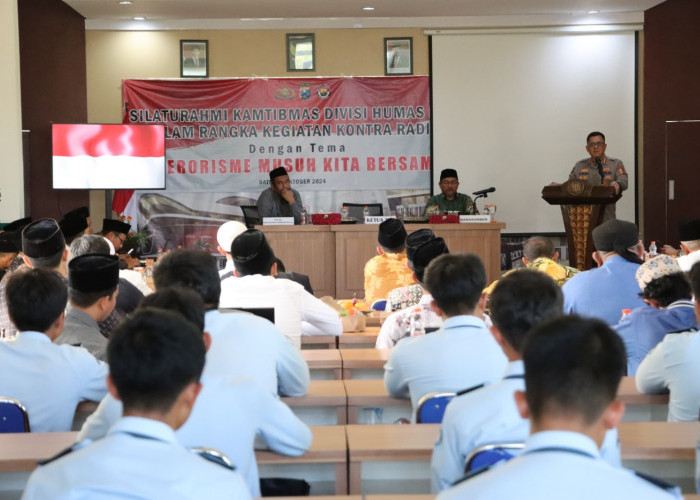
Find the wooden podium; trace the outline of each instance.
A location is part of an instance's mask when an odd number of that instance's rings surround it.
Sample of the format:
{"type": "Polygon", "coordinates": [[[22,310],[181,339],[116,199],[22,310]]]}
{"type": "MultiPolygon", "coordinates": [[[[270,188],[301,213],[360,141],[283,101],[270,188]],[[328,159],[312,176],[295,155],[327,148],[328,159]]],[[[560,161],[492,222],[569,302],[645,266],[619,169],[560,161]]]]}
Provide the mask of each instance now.
{"type": "Polygon", "coordinates": [[[602,222],[606,205],[617,202],[622,194],[615,194],[614,187],[601,185],[593,186],[581,180],[575,179],[559,185],[553,185],[545,186],[542,191],[542,198],[552,205],[560,205],[564,222],[567,239],[570,265],[581,270],[586,270],[592,268],[592,253],[594,249],[592,238],[592,230],[602,222]]]}

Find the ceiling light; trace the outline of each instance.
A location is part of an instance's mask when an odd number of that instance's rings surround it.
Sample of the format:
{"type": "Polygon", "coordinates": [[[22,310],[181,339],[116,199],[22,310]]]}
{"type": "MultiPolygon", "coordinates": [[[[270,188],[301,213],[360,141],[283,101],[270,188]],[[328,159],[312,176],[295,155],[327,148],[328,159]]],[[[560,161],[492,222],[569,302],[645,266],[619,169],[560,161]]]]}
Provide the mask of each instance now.
{"type": "Polygon", "coordinates": [[[137,17],[133,17],[133,20],[138,21],[145,21],[146,19],[145,17],[139,16],[137,17]]]}
{"type": "Polygon", "coordinates": [[[587,11],[587,14],[598,14],[601,12],[598,10],[591,10],[587,11]]]}
{"type": "Polygon", "coordinates": [[[373,11],[376,9],[373,7],[363,7],[363,10],[366,11],[373,11]]]}
{"type": "Polygon", "coordinates": [[[131,0],[119,0],[118,3],[120,5],[130,5],[134,2],[131,0]]]}

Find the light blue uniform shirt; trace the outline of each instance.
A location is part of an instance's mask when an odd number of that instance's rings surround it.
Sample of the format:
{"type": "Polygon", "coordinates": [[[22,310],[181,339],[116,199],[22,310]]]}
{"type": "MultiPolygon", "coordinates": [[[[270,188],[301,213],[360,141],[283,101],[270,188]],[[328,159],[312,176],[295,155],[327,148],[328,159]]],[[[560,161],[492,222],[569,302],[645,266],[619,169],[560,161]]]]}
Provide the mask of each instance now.
{"type": "Polygon", "coordinates": [[[274,394],[289,396],[301,396],[307,393],[310,378],[308,366],[298,350],[290,342],[271,322],[251,314],[236,312],[221,312],[213,309],[205,314],[205,331],[210,333],[212,340],[211,346],[207,352],[204,373],[211,376],[240,377],[251,377],[274,394]]]}
{"type": "Polygon", "coordinates": [[[700,354],[700,332],[684,332],[682,333],[668,334],[656,347],[652,349],[639,366],[635,378],[637,389],[641,392],[646,394],[663,393],[670,390],[668,422],[687,421],[697,421],[700,408],[700,354]]]}
{"type": "Polygon", "coordinates": [[[658,309],[649,305],[645,305],[632,311],[630,315],[613,327],[623,340],[627,352],[628,368],[627,375],[635,376],[638,366],[651,349],[657,345],[668,332],[688,330],[692,328],[698,328],[698,323],[695,314],[692,300],[680,300],[674,302],[664,309],[658,309]]]}
{"type": "Polygon", "coordinates": [[[499,499],[538,500],[556,498],[571,500],[636,499],[653,500],[666,500],[680,497],[680,489],[673,494],[635,475],[633,471],[611,466],[601,459],[596,443],[584,434],[562,431],[544,431],[528,437],[523,453],[505,464],[466,480],[454,487],[439,494],[437,500],[466,500],[499,499]]]}
{"type": "Polygon", "coordinates": [[[414,409],[422,396],[431,392],[442,391],[452,391],[457,392],[476,385],[493,382],[501,378],[506,368],[507,359],[482,319],[469,315],[447,318],[440,329],[430,334],[400,340],[392,350],[385,366],[384,381],[388,392],[392,397],[410,398],[414,409]]]}
{"type": "Polygon", "coordinates": [[[643,300],[639,297],[640,289],[635,277],[639,265],[628,261],[617,255],[607,259],[601,267],[576,274],[563,285],[562,290],[564,297],[564,309],[567,314],[576,313],[582,316],[599,318],[609,325],[616,325],[620,320],[623,309],[634,309],[644,305],[643,300]]]}
{"type": "MultiPolygon", "coordinates": [[[[284,455],[299,456],[307,450],[312,440],[311,430],[293,414],[287,405],[250,378],[226,379],[219,377],[202,377],[202,388],[187,422],[175,433],[179,443],[186,447],[205,446],[214,448],[226,454],[238,471],[244,476],[253,497],[260,497],[259,477],[254,452],[255,436],[259,435],[272,451],[284,455]]],[[[103,438],[109,429],[122,415],[122,403],[108,394],[102,401],[95,412],[86,421],[78,436],[78,441],[89,439],[95,440],[103,438]]]]}
{"type": "Polygon", "coordinates": [[[21,332],[12,340],[0,343],[0,395],[17,399],[24,405],[29,415],[31,432],[45,432],[70,431],[76,406],[82,400],[100,401],[107,392],[106,384],[107,364],[97,360],[85,349],[68,345],[55,345],[44,333],[32,331],[21,332]]]}
{"type": "MultiPolygon", "coordinates": [[[[488,386],[454,398],[447,407],[441,427],[440,437],[434,447],[431,464],[431,483],[433,493],[449,488],[453,482],[464,476],[467,457],[472,450],[484,444],[496,442],[524,442],[530,434],[530,423],[528,419],[523,419],[518,412],[513,395],[517,391],[525,391],[523,360],[518,360],[509,363],[503,380],[488,386]]],[[[601,451],[603,459],[612,465],[620,467],[621,462],[617,428],[607,432],[601,451]]]]}
{"type": "Polygon", "coordinates": [[[174,430],[163,422],[137,417],[126,417],[121,419],[111,428],[107,437],[38,468],[31,476],[23,495],[22,500],[50,500],[107,499],[126,498],[194,500],[247,499],[252,498],[240,474],[208,461],[187,450],[176,442],[174,430]]]}

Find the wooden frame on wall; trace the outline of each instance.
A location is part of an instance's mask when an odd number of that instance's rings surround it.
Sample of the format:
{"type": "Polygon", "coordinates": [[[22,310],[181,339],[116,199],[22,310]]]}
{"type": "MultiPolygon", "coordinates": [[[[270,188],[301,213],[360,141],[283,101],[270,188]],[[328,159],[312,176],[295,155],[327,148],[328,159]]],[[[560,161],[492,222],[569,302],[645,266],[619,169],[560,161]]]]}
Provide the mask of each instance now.
{"type": "Polygon", "coordinates": [[[386,76],[399,75],[413,75],[413,54],[412,37],[392,37],[390,38],[384,38],[384,64],[386,76]]]}
{"type": "Polygon", "coordinates": [[[315,71],[315,35],[312,33],[286,33],[286,51],[287,71],[315,71]]]}
{"type": "Polygon", "coordinates": [[[187,78],[209,78],[208,40],[180,40],[180,77],[187,78]]]}

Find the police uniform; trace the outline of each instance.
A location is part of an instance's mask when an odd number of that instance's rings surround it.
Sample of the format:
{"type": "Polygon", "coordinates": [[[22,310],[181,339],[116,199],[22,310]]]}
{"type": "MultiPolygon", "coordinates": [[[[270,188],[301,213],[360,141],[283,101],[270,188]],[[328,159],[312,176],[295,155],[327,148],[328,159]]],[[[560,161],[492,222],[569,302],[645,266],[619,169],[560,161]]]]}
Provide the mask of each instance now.
{"type": "Polygon", "coordinates": [[[242,477],[239,473],[207,461],[178,444],[173,429],[163,422],[137,417],[126,417],[119,420],[110,430],[106,438],[81,448],[38,468],[30,477],[22,497],[23,500],[131,498],[212,500],[219,499],[250,499],[251,495],[242,477]]]}
{"type": "Polygon", "coordinates": [[[100,401],[107,392],[106,384],[107,365],[98,361],[84,349],[70,346],[60,346],[53,344],[48,336],[41,332],[25,331],[18,334],[13,341],[0,342],[0,395],[18,399],[28,411],[31,431],[36,432],[70,431],[76,405],[83,400],[100,401]]]}
{"type": "Polygon", "coordinates": [[[506,368],[507,359],[482,319],[469,315],[461,315],[446,319],[441,329],[428,335],[404,339],[398,342],[391,352],[388,360],[384,367],[384,380],[388,393],[394,397],[405,398],[410,397],[414,409],[422,396],[434,391],[452,391],[457,392],[469,387],[499,380],[506,368]]]}
{"type": "MultiPolygon", "coordinates": [[[[293,414],[289,407],[250,378],[228,379],[221,377],[202,377],[202,388],[187,422],[175,433],[179,443],[186,447],[201,446],[212,447],[226,454],[238,471],[244,476],[253,497],[260,497],[258,470],[254,453],[254,439],[258,433],[271,450],[279,454],[297,456],[303,454],[311,444],[312,436],[310,429],[293,414]]],[[[78,436],[78,441],[89,439],[95,440],[103,438],[114,423],[121,417],[122,403],[108,394],[95,411],[86,421],[78,436]]]]}
{"type": "Polygon", "coordinates": [[[632,310],[630,314],[613,327],[623,340],[627,354],[628,366],[627,375],[635,376],[638,366],[653,347],[657,345],[668,332],[683,331],[693,328],[698,328],[698,323],[695,314],[692,300],[679,300],[669,304],[666,308],[660,309],[647,305],[632,310]]]}
{"type": "Polygon", "coordinates": [[[205,314],[205,331],[210,333],[212,341],[206,356],[205,374],[213,376],[242,377],[251,377],[272,393],[287,396],[303,396],[307,392],[310,378],[308,366],[300,353],[282,333],[269,321],[251,314],[236,312],[224,312],[213,309],[205,314]]]}
{"type": "Polygon", "coordinates": [[[454,487],[439,494],[437,500],[467,499],[471,500],[516,498],[520,500],[539,500],[549,498],[565,498],[569,500],[613,499],[633,499],[656,500],[681,498],[679,489],[666,485],[668,489],[637,475],[632,471],[611,466],[602,460],[595,442],[583,434],[565,431],[543,431],[528,437],[522,454],[503,465],[465,480],[454,487]]]}
{"type": "MultiPolygon", "coordinates": [[[[628,175],[621,160],[616,159],[603,156],[601,159],[603,176],[602,180],[598,170],[598,166],[593,158],[589,158],[578,161],[574,166],[569,176],[569,180],[576,179],[582,180],[594,186],[601,185],[610,185],[616,181],[620,186],[620,193],[628,188],[628,175]]],[[[609,204],[605,206],[604,220],[615,219],[615,204],[609,204]]]]}
{"type": "Polygon", "coordinates": [[[616,325],[620,320],[623,309],[633,309],[643,306],[644,302],[639,296],[640,290],[639,285],[635,277],[639,264],[627,261],[618,254],[607,259],[602,266],[576,274],[563,285],[562,290],[564,297],[564,309],[567,314],[574,313],[589,317],[596,317],[604,321],[609,325],[616,325]]]}
{"type": "Polygon", "coordinates": [[[668,422],[686,421],[697,421],[700,408],[700,355],[700,334],[693,331],[669,334],[653,349],[649,353],[639,366],[635,378],[637,389],[644,394],[662,393],[670,390],[668,422]]]}
{"type": "MultiPolygon", "coordinates": [[[[467,456],[472,450],[481,445],[494,442],[524,442],[530,434],[529,420],[522,418],[517,409],[513,395],[515,391],[525,391],[523,360],[511,361],[502,380],[490,386],[468,392],[453,399],[447,407],[441,426],[440,436],[434,447],[431,464],[431,479],[432,491],[436,493],[447,488],[464,475],[467,456]]],[[[602,459],[614,466],[620,467],[620,451],[618,441],[617,430],[613,429],[607,432],[601,451],[602,459]]]]}

